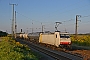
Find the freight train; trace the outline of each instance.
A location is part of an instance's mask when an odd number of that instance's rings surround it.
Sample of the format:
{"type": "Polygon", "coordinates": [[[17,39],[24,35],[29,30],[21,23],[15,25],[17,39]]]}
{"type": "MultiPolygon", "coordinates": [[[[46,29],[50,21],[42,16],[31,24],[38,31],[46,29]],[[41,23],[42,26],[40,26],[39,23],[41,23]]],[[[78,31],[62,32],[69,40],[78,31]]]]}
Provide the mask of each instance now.
{"type": "Polygon", "coordinates": [[[16,36],[18,37],[32,41],[39,43],[42,43],[56,46],[57,47],[70,47],[71,45],[71,40],[69,34],[70,33],[64,32],[59,32],[57,31],[53,33],[43,33],[39,32],[35,33],[24,34],[20,34],[16,36]]]}

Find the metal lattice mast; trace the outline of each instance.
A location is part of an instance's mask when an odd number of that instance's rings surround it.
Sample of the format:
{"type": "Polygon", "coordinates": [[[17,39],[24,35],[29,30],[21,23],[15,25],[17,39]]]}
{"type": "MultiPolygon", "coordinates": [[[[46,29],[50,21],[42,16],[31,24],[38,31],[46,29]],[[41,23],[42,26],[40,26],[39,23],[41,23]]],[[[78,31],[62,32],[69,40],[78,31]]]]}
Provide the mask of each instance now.
{"type": "Polygon", "coordinates": [[[14,18],[14,6],[17,4],[10,4],[8,5],[12,5],[13,9],[13,13],[12,22],[12,37],[14,38],[15,29],[14,18]]]}
{"type": "Polygon", "coordinates": [[[78,20],[78,17],[81,17],[81,15],[76,15],[76,24],[75,33],[75,37],[77,41],[77,34],[78,34],[77,30],[78,24],[77,26],[78,23],[77,22],[81,20],[78,20]]]}
{"type": "Polygon", "coordinates": [[[15,12],[15,39],[16,37],[17,29],[16,18],[16,10],[15,12]]]}

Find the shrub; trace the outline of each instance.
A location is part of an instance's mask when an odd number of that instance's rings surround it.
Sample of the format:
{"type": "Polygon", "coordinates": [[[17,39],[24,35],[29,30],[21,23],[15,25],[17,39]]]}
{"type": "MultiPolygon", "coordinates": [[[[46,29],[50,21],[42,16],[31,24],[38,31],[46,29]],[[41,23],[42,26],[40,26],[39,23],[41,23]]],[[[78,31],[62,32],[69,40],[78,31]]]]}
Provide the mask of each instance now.
{"type": "Polygon", "coordinates": [[[71,37],[72,43],[83,46],[90,46],[90,35],[79,35],[77,36],[77,40],[75,40],[75,36],[73,34],[71,37]]]}
{"type": "Polygon", "coordinates": [[[8,40],[10,39],[7,40],[5,36],[2,41],[0,43],[0,60],[39,60],[40,57],[38,57],[40,56],[34,53],[29,49],[27,45],[23,45],[18,42],[15,42],[15,40],[8,40]]]}

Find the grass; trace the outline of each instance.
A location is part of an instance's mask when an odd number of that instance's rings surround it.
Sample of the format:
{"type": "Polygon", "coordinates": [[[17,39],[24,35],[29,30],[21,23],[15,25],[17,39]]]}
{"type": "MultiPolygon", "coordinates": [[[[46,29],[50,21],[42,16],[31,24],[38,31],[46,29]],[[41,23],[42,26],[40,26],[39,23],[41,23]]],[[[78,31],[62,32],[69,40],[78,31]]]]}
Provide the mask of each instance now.
{"type": "Polygon", "coordinates": [[[39,60],[41,56],[40,56],[36,53],[31,51],[27,45],[23,45],[18,42],[17,42],[11,38],[7,37],[3,37],[2,40],[1,42],[0,40],[0,60],[39,60]]]}

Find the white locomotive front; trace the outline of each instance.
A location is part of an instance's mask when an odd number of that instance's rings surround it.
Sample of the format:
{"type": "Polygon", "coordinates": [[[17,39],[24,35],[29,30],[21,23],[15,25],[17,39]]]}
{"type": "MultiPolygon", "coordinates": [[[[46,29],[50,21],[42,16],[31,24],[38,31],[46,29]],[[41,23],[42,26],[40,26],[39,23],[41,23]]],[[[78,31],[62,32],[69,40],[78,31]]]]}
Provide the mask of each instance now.
{"type": "Polygon", "coordinates": [[[60,33],[60,46],[69,47],[71,46],[71,41],[69,33],[65,33],[67,32],[63,33],[60,33]]]}

